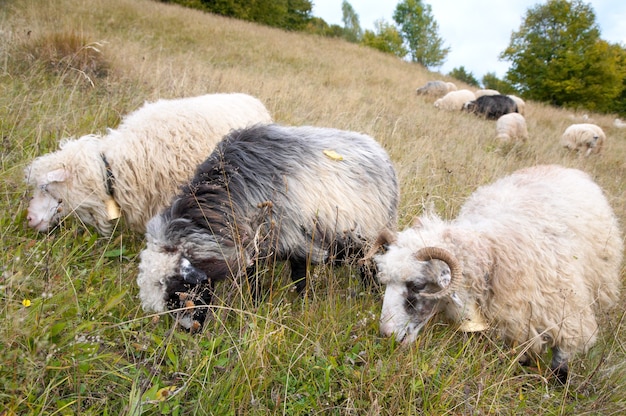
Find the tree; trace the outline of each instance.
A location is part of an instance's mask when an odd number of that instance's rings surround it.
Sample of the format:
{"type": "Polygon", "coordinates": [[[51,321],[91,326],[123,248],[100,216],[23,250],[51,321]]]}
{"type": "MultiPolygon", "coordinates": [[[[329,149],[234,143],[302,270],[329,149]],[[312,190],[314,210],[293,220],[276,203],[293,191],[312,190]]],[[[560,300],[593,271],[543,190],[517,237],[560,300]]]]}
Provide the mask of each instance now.
{"type": "Polygon", "coordinates": [[[458,80],[466,83],[473,86],[478,87],[479,83],[478,81],[471,72],[467,72],[463,65],[459,67],[453,69],[448,75],[458,80]]]}
{"type": "Polygon", "coordinates": [[[508,47],[501,54],[499,58],[513,62],[506,77],[521,93],[526,98],[547,102],[557,106],[584,107],[590,110],[603,111],[609,110],[613,101],[622,92],[624,75],[619,66],[619,55],[604,41],[600,39],[600,33],[592,7],[579,0],[549,0],[544,4],[539,4],[528,10],[519,31],[513,33],[508,47]]]}
{"type": "Polygon", "coordinates": [[[360,41],[362,37],[363,32],[360,26],[358,14],[354,10],[348,1],[343,0],[342,5],[342,18],[344,25],[344,35],[345,39],[351,42],[355,43],[360,41]]]}
{"type": "Polygon", "coordinates": [[[426,67],[435,67],[443,64],[451,48],[444,48],[442,39],[438,34],[438,25],[432,15],[431,5],[423,4],[421,0],[403,0],[398,3],[394,12],[393,17],[408,47],[410,57],[411,61],[419,63],[426,67]]]}
{"type": "Polygon", "coordinates": [[[498,91],[502,94],[514,94],[518,93],[516,90],[508,81],[498,78],[495,73],[488,72],[483,76],[482,80],[482,84],[484,88],[489,89],[493,89],[498,91]]]}
{"type": "Polygon", "coordinates": [[[383,52],[392,54],[402,58],[407,55],[408,51],[403,47],[403,38],[395,27],[391,24],[385,22],[383,18],[375,21],[375,31],[366,30],[360,44],[377,49],[383,52]]]}

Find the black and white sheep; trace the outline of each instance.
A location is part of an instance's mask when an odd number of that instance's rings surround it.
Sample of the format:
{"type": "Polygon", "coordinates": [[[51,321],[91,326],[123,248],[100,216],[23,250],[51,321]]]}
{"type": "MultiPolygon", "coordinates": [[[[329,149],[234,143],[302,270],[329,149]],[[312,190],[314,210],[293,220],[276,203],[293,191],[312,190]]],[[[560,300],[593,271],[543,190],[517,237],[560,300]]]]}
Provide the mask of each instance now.
{"type": "Polygon", "coordinates": [[[27,218],[29,226],[41,232],[46,231],[64,217],[71,214],[77,215],[83,223],[94,226],[101,233],[108,234],[113,230],[111,220],[123,215],[128,226],[135,230],[144,231],[147,221],[165,207],[182,183],[191,177],[196,166],[205,159],[220,139],[232,130],[258,123],[271,123],[271,115],[258,99],[246,94],[214,94],[148,103],[124,118],[118,128],[108,130],[106,136],[88,135],[75,140],[69,139],[63,140],[58,151],[38,157],[25,170],[25,180],[35,190],[28,208],[27,218]]]}
{"type": "Polygon", "coordinates": [[[591,123],[581,123],[579,124],[572,124],[566,128],[560,140],[561,145],[566,148],[580,153],[582,155],[587,156],[600,153],[607,137],[601,127],[591,123]]]}
{"type": "MultiPolygon", "coordinates": [[[[205,162],[199,166],[193,179],[172,201],[171,205],[149,222],[147,229],[147,247],[141,252],[138,279],[139,295],[144,310],[159,312],[194,305],[210,304],[214,283],[246,272],[254,291],[257,275],[255,267],[259,259],[288,260],[291,267],[291,276],[299,291],[304,290],[307,266],[347,256],[353,257],[368,249],[382,228],[395,226],[399,194],[395,170],[385,150],[371,137],[358,133],[326,128],[267,125],[234,131],[223,139],[205,162]]],[[[179,321],[187,329],[199,329],[206,315],[206,307],[187,309],[179,321]]]]}
{"type": "Polygon", "coordinates": [[[484,95],[472,101],[466,102],[463,107],[463,110],[472,113],[479,115],[492,120],[496,120],[503,115],[509,113],[518,112],[517,105],[513,99],[504,95],[484,95]]]}
{"type": "Polygon", "coordinates": [[[414,342],[421,328],[437,313],[442,312],[464,331],[479,331],[491,326],[496,327],[507,341],[524,347],[532,354],[539,354],[550,346],[552,350],[552,368],[562,381],[567,375],[568,359],[575,353],[586,350],[595,343],[599,330],[596,318],[618,301],[620,289],[620,270],[623,253],[623,242],[618,221],[600,187],[584,172],[555,165],[543,165],[520,170],[487,186],[481,187],[468,198],[455,221],[444,221],[435,215],[424,215],[411,227],[397,234],[386,232],[379,237],[379,245],[389,244],[386,253],[374,255],[380,282],[386,285],[380,321],[382,335],[395,337],[405,343],[414,342]]]}

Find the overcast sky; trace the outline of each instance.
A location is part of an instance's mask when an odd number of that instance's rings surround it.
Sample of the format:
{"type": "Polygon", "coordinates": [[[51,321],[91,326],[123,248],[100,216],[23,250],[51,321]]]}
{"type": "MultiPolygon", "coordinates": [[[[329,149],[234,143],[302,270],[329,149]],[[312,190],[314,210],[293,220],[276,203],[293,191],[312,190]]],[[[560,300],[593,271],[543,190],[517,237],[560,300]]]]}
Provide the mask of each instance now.
{"type": "MultiPolygon", "coordinates": [[[[427,0],[423,2],[431,5],[433,15],[439,27],[439,35],[444,41],[444,45],[451,48],[446,60],[441,68],[430,68],[445,74],[462,65],[480,81],[485,73],[491,72],[502,78],[508,69],[509,62],[499,61],[498,56],[509,45],[511,33],[519,30],[527,10],[537,4],[546,2],[537,0],[427,0]]],[[[626,0],[588,0],[584,2],[593,7],[601,33],[601,38],[610,42],[626,45],[626,0]]],[[[395,24],[392,17],[397,4],[396,0],[348,0],[358,16],[362,29],[374,30],[374,22],[382,18],[388,23],[395,24]]],[[[342,0],[312,0],[314,5],[312,14],[323,19],[329,24],[337,24],[343,27],[341,6],[342,0]]]]}

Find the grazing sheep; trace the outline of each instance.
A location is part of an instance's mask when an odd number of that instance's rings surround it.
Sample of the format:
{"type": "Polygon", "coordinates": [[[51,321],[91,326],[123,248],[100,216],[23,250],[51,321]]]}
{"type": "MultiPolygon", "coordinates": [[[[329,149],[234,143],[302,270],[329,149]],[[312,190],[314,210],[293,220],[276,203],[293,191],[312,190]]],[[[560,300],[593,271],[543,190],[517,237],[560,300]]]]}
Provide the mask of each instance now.
{"type": "Polygon", "coordinates": [[[480,98],[478,97],[489,95],[489,96],[494,95],[500,95],[500,92],[496,90],[492,89],[480,89],[474,92],[476,98],[480,98]]]}
{"type": "Polygon", "coordinates": [[[291,267],[291,276],[300,292],[305,289],[307,265],[356,256],[374,240],[381,229],[394,225],[396,220],[399,192],[395,171],[387,154],[371,137],[358,133],[325,128],[266,125],[235,131],[223,139],[205,162],[199,166],[193,179],[172,201],[171,205],[148,223],[147,246],[141,253],[138,278],[139,294],[144,310],[158,312],[183,307],[187,308],[180,320],[181,325],[192,330],[199,329],[206,316],[206,307],[188,308],[197,304],[210,305],[214,283],[246,272],[254,295],[258,291],[256,265],[260,259],[288,260],[291,267]]]}
{"type": "Polygon", "coordinates": [[[425,85],[421,87],[416,90],[417,95],[424,95],[436,97],[440,97],[446,94],[451,91],[456,91],[457,87],[454,83],[437,80],[438,81],[428,81],[425,85]]]}
{"type": "Polygon", "coordinates": [[[492,120],[496,120],[502,115],[514,112],[518,112],[517,106],[514,100],[507,96],[501,95],[484,95],[473,101],[468,102],[462,107],[465,111],[479,115],[492,120]]]}
{"type": "Polygon", "coordinates": [[[618,128],[626,128],[626,122],[622,121],[620,118],[616,118],[614,121],[614,126],[618,128]]]}
{"type": "Polygon", "coordinates": [[[144,232],[147,221],[165,207],[175,193],[179,185],[191,177],[195,168],[213,149],[216,143],[232,129],[241,128],[256,123],[268,123],[273,120],[260,100],[245,94],[211,94],[201,96],[148,103],[124,118],[117,129],[110,129],[105,136],[87,135],[76,140],[68,139],[61,142],[60,150],[38,157],[25,170],[25,181],[34,188],[34,195],[29,205],[27,217],[29,226],[41,232],[46,231],[64,217],[74,212],[83,223],[94,226],[100,233],[110,234],[113,225],[110,221],[123,215],[129,228],[144,232]]]}
{"type": "Polygon", "coordinates": [[[512,345],[521,345],[532,354],[540,354],[549,346],[553,353],[551,366],[561,381],[567,377],[567,361],[575,353],[586,350],[594,344],[599,329],[596,318],[618,301],[623,244],[618,222],[601,188],[584,172],[555,165],[543,165],[520,170],[492,184],[480,188],[470,196],[455,220],[446,222],[434,215],[421,216],[412,227],[396,234],[383,232],[376,243],[389,245],[385,254],[374,255],[380,282],[386,285],[380,321],[382,335],[395,337],[404,343],[414,342],[421,328],[437,313],[442,312],[464,331],[479,331],[493,325],[512,345]]]}
{"type": "Polygon", "coordinates": [[[598,125],[587,123],[580,124],[573,124],[566,128],[560,140],[562,146],[570,150],[574,150],[581,153],[582,155],[587,156],[600,153],[604,144],[606,137],[602,129],[598,125]]]}
{"type": "Polygon", "coordinates": [[[517,112],[523,115],[525,114],[525,108],[526,104],[524,100],[521,98],[517,96],[513,95],[508,95],[506,96],[510,98],[516,103],[517,107],[517,112]]]}
{"type": "Polygon", "coordinates": [[[464,104],[475,99],[474,93],[466,89],[462,89],[457,91],[451,91],[441,98],[437,99],[434,103],[435,107],[443,110],[452,111],[458,111],[463,108],[464,104]]]}
{"type": "Polygon", "coordinates": [[[508,113],[497,119],[496,126],[496,139],[503,143],[511,143],[517,140],[524,142],[528,139],[528,133],[526,123],[524,116],[518,113],[508,113]]]}

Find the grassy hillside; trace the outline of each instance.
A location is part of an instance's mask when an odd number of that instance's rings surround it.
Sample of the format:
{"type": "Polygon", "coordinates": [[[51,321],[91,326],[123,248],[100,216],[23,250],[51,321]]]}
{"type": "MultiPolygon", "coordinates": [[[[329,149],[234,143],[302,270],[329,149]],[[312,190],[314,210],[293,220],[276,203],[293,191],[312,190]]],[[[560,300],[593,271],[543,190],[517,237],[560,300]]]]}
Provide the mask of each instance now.
{"type": "Polygon", "coordinates": [[[381,142],[391,155],[402,182],[401,227],[431,203],[442,217],[452,218],[471,191],[519,168],[540,163],[558,163],[588,171],[605,190],[622,223],[626,226],[626,131],[612,127],[612,116],[590,115],[607,132],[608,142],[602,156],[581,159],[560,149],[557,141],[574,114],[535,103],[526,103],[530,138],[524,146],[504,150],[495,140],[495,124],[466,114],[439,112],[429,99],[415,96],[415,88],[440,76],[372,50],[336,40],[285,32],[147,0],[0,0],[0,234],[0,415],[25,414],[176,414],[335,414],[382,415],[409,414],[620,414],[626,411],[626,335],[622,327],[626,308],[623,303],[603,319],[603,330],[595,347],[572,361],[570,383],[563,387],[550,380],[543,361],[531,368],[517,365],[520,350],[506,347],[496,333],[464,334],[440,321],[428,325],[413,346],[403,347],[379,335],[377,321],[382,299],[380,290],[364,290],[352,268],[318,267],[313,273],[314,285],[303,300],[293,294],[280,264],[274,272],[278,277],[267,303],[254,307],[223,283],[213,317],[200,334],[192,335],[174,328],[171,316],[149,317],[139,307],[135,279],[143,238],[120,226],[111,238],[100,237],[71,218],[47,236],[27,229],[25,215],[29,193],[22,181],[22,169],[36,156],[55,149],[61,138],[103,131],[146,101],[216,92],[245,92],[262,99],[280,124],[336,127],[368,133],[381,142]]]}

